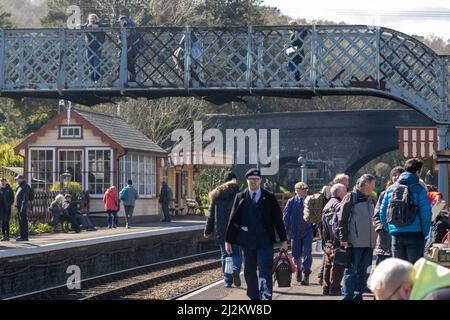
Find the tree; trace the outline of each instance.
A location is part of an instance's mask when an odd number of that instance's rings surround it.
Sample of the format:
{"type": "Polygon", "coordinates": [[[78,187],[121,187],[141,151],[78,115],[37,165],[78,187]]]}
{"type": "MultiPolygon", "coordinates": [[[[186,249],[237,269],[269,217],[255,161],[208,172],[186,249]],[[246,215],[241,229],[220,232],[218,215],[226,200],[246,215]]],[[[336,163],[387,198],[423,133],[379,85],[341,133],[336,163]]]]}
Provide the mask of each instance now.
{"type": "Polygon", "coordinates": [[[0,28],[12,28],[14,25],[10,22],[11,14],[7,12],[5,12],[0,9],[0,28]]]}
{"type": "MultiPolygon", "coordinates": [[[[194,98],[164,98],[155,100],[137,99],[138,100],[129,99],[123,105],[123,119],[147,136],[151,140],[167,150],[171,148],[175,142],[171,141],[171,135],[174,130],[179,129],[186,129],[191,132],[193,128],[194,121],[203,119],[206,114],[211,112],[211,107],[208,102],[198,100],[194,98]]],[[[116,106],[112,105],[102,105],[95,107],[95,110],[114,115],[116,114],[116,106]]]]}
{"type": "Polygon", "coordinates": [[[259,8],[263,0],[206,0],[197,6],[197,14],[199,18],[198,22],[201,24],[214,25],[236,26],[249,25],[259,25],[263,24],[263,17],[259,8]]]}
{"type": "Polygon", "coordinates": [[[21,167],[23,164],[23,158],[20,156],[15,155],[13,148],[13,146],[9,144],[3,144],[1,145],[0,146],[0,167],[21,167]]]}
{"type": "Polygon", "coordinates": [[[37,130],[49,120],[49,119],[57,114],[57,107],[54,100],[32,99],[15,100],[2,98],[0,101],[0,143],[8,143],[16,139],[21,139],[37,130]]]}

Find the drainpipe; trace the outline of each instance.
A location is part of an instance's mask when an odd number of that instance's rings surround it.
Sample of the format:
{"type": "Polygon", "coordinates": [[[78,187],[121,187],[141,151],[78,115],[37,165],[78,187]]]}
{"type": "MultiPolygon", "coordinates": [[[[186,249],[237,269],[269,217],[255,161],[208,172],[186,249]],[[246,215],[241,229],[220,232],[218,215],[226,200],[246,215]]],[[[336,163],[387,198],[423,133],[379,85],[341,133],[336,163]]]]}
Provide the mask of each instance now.
{"type": "Polygon", "coordinates": [[[117,194],[118,200],[117,202],[119,205],[120,201],[120,196],[119,198],[120,189],[119,191],[120,185],[120,173],[121,175],[120,168],[120,159],[126,155],[127,155],[128,151],[129,150],[125,150],[124,154],[121,155],[117,157],[117,190],[118,190],[117,194]]]}

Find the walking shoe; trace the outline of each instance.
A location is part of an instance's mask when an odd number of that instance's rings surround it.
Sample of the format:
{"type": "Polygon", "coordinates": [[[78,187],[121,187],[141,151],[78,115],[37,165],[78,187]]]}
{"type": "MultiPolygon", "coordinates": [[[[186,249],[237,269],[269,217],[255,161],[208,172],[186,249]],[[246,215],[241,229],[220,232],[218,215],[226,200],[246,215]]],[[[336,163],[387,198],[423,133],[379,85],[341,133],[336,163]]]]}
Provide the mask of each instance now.
{"type": "Polygon", "coordinates": [[[340,290],[336,291],[331,291],[330,289],[329,295],[332,296],[341,296],[342,294],[340,290]]]}
{"type": "Polygon", "coordinates": [[[113,227],[110,225],[108,225],[108,228],[111,229],[113,227]]]}
{"type": "Polygon", "coordinates": [[[318,283],[321,287],[323,284],[323,278],[319,278],[318,283]]]}
{"type": "Polygon", "coordinates": [[[236,287],[240,287],[241,285],[241,283],[240,274],[238,270],[234,270],[233,273],[233,282],[236,287]]]}
{"type": "Polygon", "coordinates": [[[16,241],[28,241],[28,239],[27,238],[23,238],[19,237],[20,238],[16,238],[16,241]]]}
{"type": "Polygon", "coordinates": [[[232,286],[232,284],[230,283],[225,283],[225,288],[231,288],[232,286]]]}
{"type": "Polygon", "coordinates": [[[304,275],[304,277],[302,281],[301,280],[301,285],[309,285],[309,278],[310,272],[305,272],[304,275]]]}
{"type": "Polygon", "coordinates": [[[126,229],[130,229],[130,227],[128,223],[126,225],[126,229]]]}
{"type": "Polygon", "coordinates": [[[111,227],[116,228],[117,228],[117,224],[116,226],[115,224],[111,227]]]}
{"type": "Polygon", "coordinates": [[[330,295],[330,288],[328,287],[323,287],[323,295],[330,295]]]}
{"type": "Polygon", "coordinates": [[[298,271],[296,277],[297,282],[301,283],[302,281],[302,272],[300,271],[298,271]]]}

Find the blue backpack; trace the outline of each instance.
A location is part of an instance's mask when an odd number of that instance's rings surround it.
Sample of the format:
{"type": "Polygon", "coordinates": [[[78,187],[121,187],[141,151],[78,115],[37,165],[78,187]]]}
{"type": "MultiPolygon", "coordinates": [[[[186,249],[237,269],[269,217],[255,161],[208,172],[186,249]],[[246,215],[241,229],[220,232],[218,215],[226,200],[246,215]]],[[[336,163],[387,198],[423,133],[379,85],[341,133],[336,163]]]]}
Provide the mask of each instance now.
{"type": "Polygon", "coordinates": [[[128,188],[124,187],[126,188],[124,188],[120,191],[119,196],[120,200],[126,200],[128,196],[128,188]]]}

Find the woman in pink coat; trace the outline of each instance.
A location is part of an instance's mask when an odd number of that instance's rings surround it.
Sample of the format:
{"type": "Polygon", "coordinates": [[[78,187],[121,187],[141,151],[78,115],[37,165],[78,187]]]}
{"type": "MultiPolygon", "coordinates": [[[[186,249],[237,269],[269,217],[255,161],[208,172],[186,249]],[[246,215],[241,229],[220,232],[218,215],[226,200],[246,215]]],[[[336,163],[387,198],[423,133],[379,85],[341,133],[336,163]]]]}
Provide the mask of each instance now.
{"type": "Polygon", "coordinates": [[[103,199],[105,212],[106,210],[108,214],[108,228],[116,228],[118,223],[117,213],[118,209],[118,195],[115,186],[110,186],[105,193],[103,199]]]}

